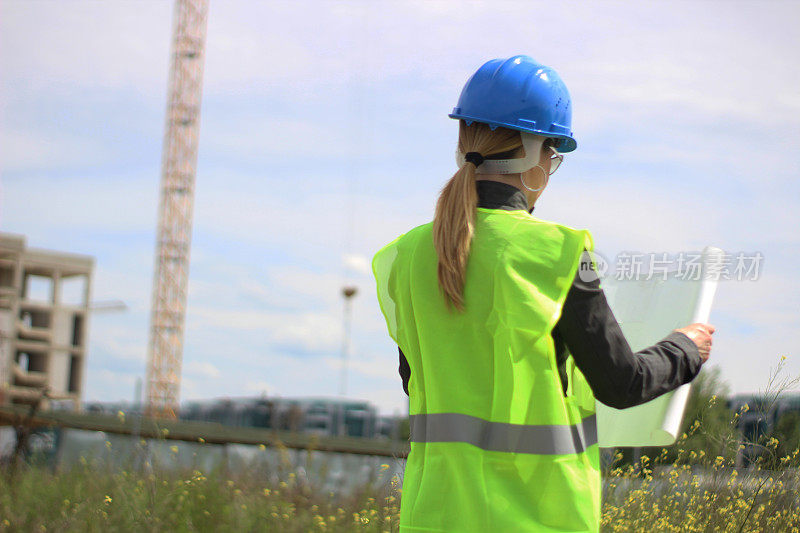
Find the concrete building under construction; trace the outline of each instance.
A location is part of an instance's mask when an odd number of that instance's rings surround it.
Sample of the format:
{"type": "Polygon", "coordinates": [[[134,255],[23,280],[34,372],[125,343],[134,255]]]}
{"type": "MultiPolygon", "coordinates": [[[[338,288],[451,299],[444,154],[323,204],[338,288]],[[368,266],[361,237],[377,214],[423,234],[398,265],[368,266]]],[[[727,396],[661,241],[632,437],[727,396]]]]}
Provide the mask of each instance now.
{"type": "Polygon", "coordinates": [[[32,248],[26,248],[25,236],[0,232],[0,404],[30,404],[39,400],[45,387],[50,388],[39,408],[48,409],[56,401],[76,411],[80,410],[87,350],[90,290],[94,266],[94,257],[32,248]]]}

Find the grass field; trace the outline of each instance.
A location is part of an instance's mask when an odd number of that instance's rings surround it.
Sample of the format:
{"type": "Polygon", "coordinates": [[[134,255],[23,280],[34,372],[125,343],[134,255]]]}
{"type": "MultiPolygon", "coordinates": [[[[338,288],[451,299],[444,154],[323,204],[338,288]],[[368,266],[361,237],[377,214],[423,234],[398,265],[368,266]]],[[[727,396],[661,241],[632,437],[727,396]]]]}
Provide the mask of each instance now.
{"type": "MultiPolygon", "coordinates": [[[[154,531],[399,532],[400,480],[384,463],[353,491],[325,492],[306,477],[306,470],[292,462],[284,445],[276,445],[281,459],[275,464],[254,461],[232,471],[217,468],[206,472],[192,468],[177,468],[146,462],[139,468],[113,466],[108,460],[83,458],[71,467],[56,471],[34,460],[15,469],[7,465],[0,468],[0,531],[154,531]]],[[[691,396],[685,431],[669,449],[642,449],[651,453],[632,460],[629,449],[619,449],[604,464],[601,532],[800,532],[800,425],[797,418],[785,417],[772,434],[760,436],[756,442],[745,440],[737,428],[737,421],[750,408],[746,405],[731,417],[699,379],[691,396]]],[[[768,413],[783,384],[770,405],[761,406],[768,413]]],[[[178,455],[178,446],[170,445],[171,453],[178,455]]],[[[308,467],[312,453],[305,449],[308,467]]]]}
{"type": "Polygon", "coordinates": [[[381,487],[366,485],[349,497],[337,497],[332,493],[320,494],[292,471],[275,485],[264,483],[263,477],[250,472],[240,475],[224,475],[219,471],[207,472],[168,469],[148,472],[110,471],[98,464],[84,463],[54,475],[47,467],[23,468],[12,474],[6,470],[0,480],[0,531],[286,531],[396,531],[399,512],[399,492],[389,483],[381,487]]]}
{"type": "MultiPolygon", "coordinates": [[[[401,493],[397,477],[377,485],[369,482],[347,498],[318,491],[294,471],[284,471],[277,484],[264,483],[264,473],[252,468],[238,475],[226,475],[218,470],[208,472],[152,468],[137,472],[113,470],[97,461],[83,461],[75,467],[55,473],[45,466],[26,466],[14,472],[5,469],[0,480],[0,531],[271,531],[282,532],[337,531],[396,532],[399,528],[399,504],[401,493]]],[[[750,470],[735,469],[722,458],[695,457],[697,464],[662,464],[645,456],[637,464],[609,468],[604,478],[603,531],[760,531],[800,531],[800,475],[797,468],[789,466],[792,456],[785,459],[783,468],[768,471],[756,465],[750,470]]]]}

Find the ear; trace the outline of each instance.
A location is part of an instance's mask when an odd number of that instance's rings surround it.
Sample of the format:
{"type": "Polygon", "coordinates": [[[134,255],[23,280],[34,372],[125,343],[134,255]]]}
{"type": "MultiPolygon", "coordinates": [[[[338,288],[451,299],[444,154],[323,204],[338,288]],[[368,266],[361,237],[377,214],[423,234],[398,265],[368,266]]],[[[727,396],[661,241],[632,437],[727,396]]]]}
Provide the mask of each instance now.
{"type": "Polygon", "coordinates": [[[550,151],[550,147],[552,144],[552,138],[546,138],[543,142],[541,146],[541,151],[543,156],[547,156],[548,155],[550,151]]]}

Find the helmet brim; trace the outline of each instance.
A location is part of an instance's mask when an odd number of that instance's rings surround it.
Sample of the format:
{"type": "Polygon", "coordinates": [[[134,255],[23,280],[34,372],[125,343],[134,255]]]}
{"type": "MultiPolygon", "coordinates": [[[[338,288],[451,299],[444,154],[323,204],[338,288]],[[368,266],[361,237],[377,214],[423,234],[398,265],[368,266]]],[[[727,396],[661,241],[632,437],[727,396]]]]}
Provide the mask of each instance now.
{"type": "Polygon", "coordinates": [[[474,117],[458,114],[450,113],[448,118],[463,120],[469,125],[473,122],[479,122],[489,125],[493,129],[497,127],[502,127],[523,132],[526,132],[542,136],[560,139],[559,143],[555,148],[560,153],[566,153],[574,151],[577,147],[577,143],[574,138],[553,132],[534,128],[528,128],[513,124],[486,120],[478,117],[474,117]]]}

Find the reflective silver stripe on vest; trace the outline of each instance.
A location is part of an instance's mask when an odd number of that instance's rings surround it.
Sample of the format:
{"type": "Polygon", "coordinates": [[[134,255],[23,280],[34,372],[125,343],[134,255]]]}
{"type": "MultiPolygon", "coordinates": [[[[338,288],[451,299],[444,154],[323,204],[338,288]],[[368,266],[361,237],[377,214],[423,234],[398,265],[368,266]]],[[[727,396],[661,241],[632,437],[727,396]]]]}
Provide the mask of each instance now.
{"type": "Polygon", "coordinates": [[[528,425],[493,422],[469,415],[457,413],[431,413],[410,415],[410,433],[412,442],[465,442],[486,450],[516,453],[547,454],[571,454],[580,453],[590,446],[597,443],[596,414],[585,418],[578,425],[528,425]]]}

